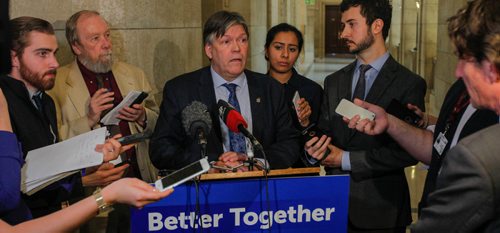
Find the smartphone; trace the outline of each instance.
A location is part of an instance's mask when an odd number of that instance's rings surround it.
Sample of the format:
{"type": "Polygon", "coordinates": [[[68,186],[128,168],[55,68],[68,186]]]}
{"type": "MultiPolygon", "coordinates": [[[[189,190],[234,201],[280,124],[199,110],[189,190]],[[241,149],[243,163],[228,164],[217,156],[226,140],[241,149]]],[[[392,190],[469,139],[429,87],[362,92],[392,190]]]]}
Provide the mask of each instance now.
{"type": "Polygon", "coordinates": [[[360,116],[360,120],[363,119],[374,120],[375,116],[376,115],[372,112],[361,107],[356,105],[350,101],[346,100],[347,99],[342,99],[335,111],[336,113],[349,119],[353,118],[354,116],[358,115],[360,116]]]}
{"type": "Polygon", "coordinates": [[[319,139],[322,135],[326,134],[318,128],[315,123],[311,123],[310,125],[301,131],[301,134],[304,139],[305,143],[314,137],[318,137],[319,139]]]}
{"type": "Polygon", "coordinates": [[[134,134],[119,138],[117,140],[122,146],[126,145],[140,142],[150,138],[152,134],[152,132],[148,130],[145,131],[140,133],[138,133],[134,134]]]}
{"type": "MultiPolygon", "coordinates": [[[[318,137],[319,139],[322,135],[326,134],[318,128],[315,123],[311,123],[308,127],[301,131],[302,136],[304,140],[305,143],[314,137],[318,137]]],[[[328,148],[326,151],[321,158],[321,159],[316,161],[316,163],[312,164],[311,163],[311,162],[313,158],[307,153],[305,153],[307,158],[308,158],[307,161],[304,161],[304,164],[310,164],[315,166],[320,164],[330,153],[330,151],[328,148]]]]}
{"type": "Polygon", "coordinates": [[[298,100],[300,100],[300,96],[298,91],[295,91],[292,101],[295,109],[297,112],[297,110],[299,107],[299,105],[297,103],[298,100]]]}
{"type": "Polygon", "coordinates": [[[137,98],[128,106],[131,107],[135,104],[141,104],[144,100],[145,99],[148,97],[148,93],[144,92],[141,92],[137,98]]]}
{"type": "Polygon", "coordinates": [[[208,171],[210,167],[208,160],[205,158],[184,167],[160,179],[155,182],[155,188],[161,191],[172,188],[192,179],[197,176],[208,171]]]}
{"type": "Polygon", "coordinates": [[[409,109],[404,105],[396,99],[392,99],[391,103],[389,105],[386,109],[386,112],[410,124],[417,126],[421,119],[421,117],[416,114],[416,113],[409,109]]]}

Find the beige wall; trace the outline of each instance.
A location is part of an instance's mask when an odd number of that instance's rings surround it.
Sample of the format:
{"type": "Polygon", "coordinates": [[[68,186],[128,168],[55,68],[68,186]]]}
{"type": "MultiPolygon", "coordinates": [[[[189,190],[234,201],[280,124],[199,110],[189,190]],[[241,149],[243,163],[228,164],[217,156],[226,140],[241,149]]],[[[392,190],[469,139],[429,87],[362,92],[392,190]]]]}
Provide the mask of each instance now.
{"type": "Polygon", "coordinates": [[[135,65],[143,69],[160,92],[165,81],[185,72],[198,68],[202,65],[201,43],[201,0],[110,0],[106,1],[92,0],[82,1],[52,0],[37,0],[37,7],[33,7],[32,1],[25,1],[11,1],[11,18],[25,15],[43,18],[54,24],[60,48],[58,55],[59,62],[64,65],[72,61],[73,57],[64,36],[64,24],[68,17],[79,10],[86,9],[97,10],[111,23],[114,52],[118,59],[135,65]]]}
{"type": "Polygon", "coordinates": [[[437,61],[433,86],[431,102],[434,104],[430,107],[437,113],[444,99],[446,92],[454,81],[456,80],[454,72],[457,62],[457,58],[454,54],[454,50],[447,35],[447,19],[454,14],[466,4],[467,0],[460,0],[454,1],[440,0],[438,4],[438,30],[437,34],[439,39],[437,43],[437,61]]]}
{"type": "Polygon", "coordinates": [[[26,15],[45,19],[54,24],[60,48],[58,55],[61,66],[70,63],[74,59],[64,36],[65,21],[74,13],[82,9],[96,10],[110,23],[112,31],[113,49],[116,58],[135,65],[143,69],[156,87],[160,92],[166,81],[176,76],[199,68],[210,63],[204,54],[202,40],[202,31],[203,23],[210,15],[219,10],[237,11],[242,14],[249,24],[250,36],[250,48],[247,68],[260,72],[267,72],[267,64],[263,53],[266,33],[269,27],[281,22],[287,22],[296,26],[305,34],[306,41],[304,52],[299,61],[299,70],[304,70],[312,63],[314,55],[313,27],[307,23],[308,14],[304,1],[288,0],[139,0],[109,0],[105,1],[95,0],[78,1],[74,0],[37,0],[37,7],[32,7],[32,1],[27,0],[11,1],[11,18],[26,15]]]}
{"type": "MultiPolygon", "coordinates": [[[[145,70],[152,83],[161,91],[166,81],[180,74],[194,70],[208,64],[203,51],[202,36],[203,21],[216,11],[223,9],[240,12],[248,21],[250,28],[250,46],[248,68],[260,72],[267,72],[267,65],[263,53],[266,31],[272,26],[282,22],[293,24],[304,33],[305,45],[297,67],[302,74],[310,67],[315,57],[324,57],[324,10],[326,5],[339,5],[342,0],[317,0],[314,5],[306,6],[303,0],[126,0],[109,0],[105,1],[93,0],[80,1],[74,0],[39,0],[36,7],[32,7],[32,2],[27,0],[11,1],[11,17],[26,15],[43,18],[54,24],[60,47],[58,57],[61,65],[71,62],[73,57],[64,37],[64,25],[67,18],[75,12],[84,9],[98,10],[111,23],[115,55],[119,59],[135,65],[145,70]]],[[[422,7],[421,17],[422,35],[418,64],[414,64],[414,54],[410,51],[417,46],[417,10],[414,0],[393,0],[394,13],[388,43],[389,51],[403,64],[411,69],[415,68],[427,80],[429,88],[429,110],[436,115],[447,90],[455,79],[453,72],[456,62],[446,31],[446,19],[459,9],[467,0],[452,1],[446,0],[420,0],[422,7]],[[436,56],[438,61],[433,67],[433,60],[436,56]]]]}

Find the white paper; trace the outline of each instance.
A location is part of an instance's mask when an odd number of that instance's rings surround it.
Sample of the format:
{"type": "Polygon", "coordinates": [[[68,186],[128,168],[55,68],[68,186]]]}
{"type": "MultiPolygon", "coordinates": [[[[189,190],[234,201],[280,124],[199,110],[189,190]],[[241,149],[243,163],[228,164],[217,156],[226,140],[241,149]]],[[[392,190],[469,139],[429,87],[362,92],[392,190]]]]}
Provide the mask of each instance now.
{"type": "Polygon", "coordinates": [[[142,92],[140,91],[130,91],[124,99],[114,108],[110,111],[102,118],[100,122],[105,125],[118,125],[120,121],[121,120],[116,117],[119,115],[119,110],[123,108],[123,107],[130,106],[134,101],[142,92]]]}
{"type": "Polygon", "coordinates": [[[98,165],[103,162],[103,154],[95,151],[96,144],[103,144],[105,140],[106,128],[103,127],[98,129],[79,135],[62,142],[58,143],[34,150],[28,152],[26,159],[26,162],[22,169],[22,183],[25,183],[47,178],[62,173],[98,165]]]}
{"type": "Polygon", "coordinates": [[[76,173],[80,171],[78,170],[76,171],[72,171],[52,176],[45,179],[41,179],[30,182],[24,183],[21,184],[21,191],[27,195],[31,195],[37,192],[53,183],[58,181],[66,177],[76,173]]]}

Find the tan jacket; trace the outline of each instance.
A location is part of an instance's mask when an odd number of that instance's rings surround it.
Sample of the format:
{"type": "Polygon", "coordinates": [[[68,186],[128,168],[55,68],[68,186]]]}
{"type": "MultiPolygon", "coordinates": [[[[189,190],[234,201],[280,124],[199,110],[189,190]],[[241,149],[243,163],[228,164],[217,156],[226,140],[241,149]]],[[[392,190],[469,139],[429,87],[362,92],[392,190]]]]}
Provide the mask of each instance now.
{"type": "MultiPolygon", "coordinates": [[[[56,82],[54,88],[47,93],[54,99],[57,112],[57,117],[60,139],[64,140],[91,130],[88,125],[87,117],[90,96],[82,75],[76,61],[62,67],[57,70],[56,82]]],[[[134,66],[121,62],[116,62],[111,69],[121,93],[125,96],[131,91],[135,90],[148,92],[149,96],[143,103],[146,111],[147,121],[147,127],[144,129],[136,123],[128,123],[132,134],[146,130],[154,130],[158,116],[158,106],[154,98],[155,90],[152,89],[147,78],[142,70],[134,66]]],[[[137,160],[142,178],[147,182],[153,182],[157,177],[157,171],[150,161],[148,150],[149,141],[136,144],[137,160]]]]}

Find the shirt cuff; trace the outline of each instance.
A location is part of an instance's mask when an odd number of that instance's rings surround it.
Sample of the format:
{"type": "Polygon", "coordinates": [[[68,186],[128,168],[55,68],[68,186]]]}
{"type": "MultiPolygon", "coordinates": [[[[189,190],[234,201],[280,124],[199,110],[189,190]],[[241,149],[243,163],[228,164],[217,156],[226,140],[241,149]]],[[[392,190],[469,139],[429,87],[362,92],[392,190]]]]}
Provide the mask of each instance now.
{"type": "Polygon", "coordinates": [[[347,171],[351,171],[350,154],[351,153],[347,151],[343,151],[342,155],[341,168],[342,170],[347,171]]]}
{"type": "Polygon", "coordinates": [[[320,161],[316,159],[309,155],[305,149],[304,151],[304,155],[305,159],[308,163],[312,165],[315,165],[320,161]]]}

